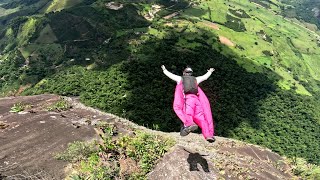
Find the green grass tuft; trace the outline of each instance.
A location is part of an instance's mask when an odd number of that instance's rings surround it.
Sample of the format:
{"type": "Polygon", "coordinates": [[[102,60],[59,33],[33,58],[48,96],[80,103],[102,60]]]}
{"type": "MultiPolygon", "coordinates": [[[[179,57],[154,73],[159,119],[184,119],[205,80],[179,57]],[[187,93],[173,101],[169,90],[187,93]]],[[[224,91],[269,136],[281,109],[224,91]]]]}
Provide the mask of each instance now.
{"type": "Polygon", "coordinates": [[[60,99],[60,100],[51,105],[46,108],[49,111],[56,111],[60,112],[61,111],[65,111],[73,107],[70,104],[70,103],[63,99],[60,99]]]}
{"type": "Polygon", "coordinates": [[[30,104],[25,104],[21,102],[20,102],[16,104],[13,104],[15,105],[11,107],[10,112],[15,113],[21,112],[32,107],[31,106],[30,104]]]}

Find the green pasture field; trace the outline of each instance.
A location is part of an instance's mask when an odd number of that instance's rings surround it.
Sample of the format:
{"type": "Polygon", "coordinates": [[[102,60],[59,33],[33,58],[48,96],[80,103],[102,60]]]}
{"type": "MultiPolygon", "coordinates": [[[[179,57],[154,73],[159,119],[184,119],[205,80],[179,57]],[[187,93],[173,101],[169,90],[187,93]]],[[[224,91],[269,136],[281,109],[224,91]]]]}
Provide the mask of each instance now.
{"type": "Polygon", "coordinates": [[[153,35],[159,38],[160,39],[161,39],[166,36],[164,35],[167,34],[163,31],[158,31],[157,29],[153,28],[149,28],[147,33],[151,35],[153,35]]]}
{"type": "MultiPolygon", "coordinates": [[[[0,7],[0,17],[5,16],[9,14],[13,13],[19,10],[19,8],[18,7],[13,9],[5,9],[0,7]]],[[[1,2],[0,4],[1,6],[1,2]]]]}
{"type": "Polygon", "coordinates": [[[26,21],[28,22],[25,22],[23,26],[21,27],[20,32],[17,36],[18,42],[20,45],[25,44],[26,44],[29,38],[35,31],[37,19],[35,18],[30,18],[26,21]]]}
{"type": "Polygon", "coordinates": [[[14,28],[10,27],[8,27],[5,31],[4,37],[0,39],[0,44],[4,43],[5,45],[5,50],[10,50],[12,46],[16,46],[20,47],[28,43],[30,43],[29,40],[32,37],[36,30],[36,24],[38,23],[38,19],[36,18],[30,17],[25,22],[14,28]]]}
{"type": "MultiPolygon", "coordinates": [[[[4,44],[6,47],[10,46],[9,43],[7,43],[8,40],[13,38],[14,34],[13,29],[11,28],[9,28],[5,30],[5,34],[3,38],[0,39],[0,44],[4,44]]],[[[5,47],[4,49],[6,49],[5,47]]]]}
{"type": "Polygon", "coordinates": [[[320,81],[320,56],[319,54],[313,55],[308,55],[302,54],[307,65],[307,67],[312,77],[315,78],[315,79],[320,81]]]}
{"type": "MultiPolygon", "coordinates": [[[[281,3],[275,0],[271,0],[274,4],[269,4],[271,9],[267,9],[254,3],[247,1],[232,0],[228,1],[220,0],[210,0],[208,1],[200,1],[200,4],[186,10],[181,14],[190,17],[196,16],[203,21],[207,20],[217,24],[220,30],[216,30],[207,26],[202,23],[197,23],[197,27],[202,28],[210,29],[210,31],[218,36],[223,36],[229,39],[235,44],[244,48],[244,50],[237,48],[229,47],[240,56],[244,56],[251,60],[255,64],[259,66],[264,66],[274,71],[282,78],[278,83],[279,86],[285,89],[295,88],[297,93],[311,95],[297,80],[293,78],[294,75],[298,76],[299,80],[309,81],[313,79],[319,79],[319,69],[320,65],[317,60],[320,53],[319,48],[316,42],[316,35],[308,30],[302,24],[294,23],[275,13],[280,11],[279,6],[273,5],[275,4],[280,5],[281,3]],[[237,9],[245,11],[251,18],[240,18],[245,25],[246,32],[237,32],[223,25],[227,20],[227,15],[235,16],[228,9],[238,10],[237,9]],[[263,30],[273,41],[268,42],[256,33],[263,30]],[[262,52],[272,53],[271,58],[262,52]]],[[[244,61],[240,64],[245,67],[248,71],[253,72],[258,71],[260,68],[252,68],[255,66],[247,65],[244,61]]],[[[220,45],[215,42],[213,45],[216,50],[220,45]]],[[[196,46],[192,42],[189,46],[196,46]]],[[[185,41],[181,41],[182,44],[186,45],[185,41]]],[[[314,87],[316,90],[320,87],[314,87]]]]}
{"type": "Polygon", "coordinates": [[[60,10],[72,7],[84,1],[82,0],[54,0],[50,3],[49,3],[44,7],[39,11],[41,12],[45,12],[43,13],[51,12],[60,11],[60,10]]]}
{"type": "Polygon", "coordinates": [[[8,54],[3,54],[5,55],[0,55],[0,62],[2,62],[6,60],[8,58],[8,54]]]}
{"type": "MultiPolygon", "coordinates": [[[[19,16],[36,13],[41,9],[47,5],[51,0],[38,0],[40,1],[30,2],[31,1],[25,2],[17,2],[17,4],[14,4],[10,7],[12,8],[8,7],[8,9],[2,8],[0,6],[0,17],[3,16],[9,15],[13,13],[18,12],[18,14],[13,17],[19,16]],[[19,11],[23,11],[23,13],[19,13],[19,11]]],[[[12,1],[7,1],[10,2],[12,1]]],[[[11,16],[10,19],[12,18],[11,16]]],[[[0,4],[1,6],[1,2],[0,4]]]]}

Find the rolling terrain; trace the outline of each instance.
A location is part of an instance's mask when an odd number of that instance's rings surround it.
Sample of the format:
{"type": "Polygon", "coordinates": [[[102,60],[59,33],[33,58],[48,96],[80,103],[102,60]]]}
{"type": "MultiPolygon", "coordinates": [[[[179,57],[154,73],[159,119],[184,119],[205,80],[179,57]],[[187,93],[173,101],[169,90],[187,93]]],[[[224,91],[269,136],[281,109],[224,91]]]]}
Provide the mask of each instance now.
{"type": "Polygon", "coordinates": [[[305,21],[284,15],[283,8],[289,6],[285,1],[268,0],[262,1],[217,0],[199,1],[152,1],[148,3],[141,1],[122,1],[112,2],[101,0],[93,0],[83,1],[77,0],[53,1],[49,0],[7,1],[0,1],[0,90],[2,96],[52,93],[69,96],[79,96],[83,103],[123,117],[152,129],[164,131],[179,131],[180,123],[171,108],[174,84],[162,74],[160,66],[164,63],[169,71],[179,75],[186,65],[191,65],[195,71],[195,75],[203,75],[210,66],[217,70],[202,86],[211,101],[216,127],[216,135],[234,138],[267,147],[280,154],[292,157],[304,157],[309,163],[320,164],[319,146],[320,130],[319,98],[320,76],[319,72],[320,62],[320,38],[316,23],[306,26],[305,21]]]}

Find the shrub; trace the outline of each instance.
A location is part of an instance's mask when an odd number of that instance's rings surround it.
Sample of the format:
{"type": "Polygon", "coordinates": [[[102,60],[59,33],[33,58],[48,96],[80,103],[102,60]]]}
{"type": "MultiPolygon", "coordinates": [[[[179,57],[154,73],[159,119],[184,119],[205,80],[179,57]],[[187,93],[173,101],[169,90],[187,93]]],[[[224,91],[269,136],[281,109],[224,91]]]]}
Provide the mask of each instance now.
{"type": "Polygon", "coordinates": [[[320,179],[320,166],[319,166],[312,164],[307,163],[303,158],[293,158],[295,159],[291,159],[290,162],[293,166],[293,171],[295,175],[302,177],[302,179],[320,179]]]}
{"type": "Polygon", "coordinates": [[[20,103],[14,104],[13,108],[12,106],[10,112],[15,113],[17,113],[25,110],[26,109],[31,108],[31,105],[29,104],[23,104],[22,102],[18,102],[20,103]]]}
{"type": "Polygon", "coordinates": [[[82,160],[78,165],[78,172],[72,175],[72,179],[116,179],[120,177],[127,179],[145,179],[148,172],[150,172],[155,163],[163,156],[174,143],[171,139],[164,138],[160,136],[138,131],[132,136],[126,135],[115,140],[112,138],[115,130],[115,126],[106,124],[99,127],[100,131],[99,134],[103,141],[95,145],[98,149],[98,151],[93,153],[87,158],[82,160]]]}
{"type": "Polygon", "coordinates": [[[93,143],[82,142],[80,141],[76,141],[72,143],[69,143],[67,149],[64,151],[60,153],[57,153],[54,157],[59,160],[62,160],[70,162],[77,162],[81,160],[85,159],[91,156],[92,153],[96,152],[96,150],[94,147],[93,143]]]}
{"type": "Polygon", "coordinates": [[[47,107],[47,110],[50,111],[58,111],[58,112],[67,110],[73,107],[66,101],[67,100],[61,99],[60,100],[53,104],[47,107]]]}

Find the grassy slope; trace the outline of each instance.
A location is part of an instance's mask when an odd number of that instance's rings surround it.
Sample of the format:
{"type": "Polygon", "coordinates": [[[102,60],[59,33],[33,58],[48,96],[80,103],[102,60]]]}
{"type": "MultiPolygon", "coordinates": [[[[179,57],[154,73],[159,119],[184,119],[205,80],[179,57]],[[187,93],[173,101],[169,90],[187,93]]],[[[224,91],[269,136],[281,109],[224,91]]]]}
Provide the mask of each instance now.
{"type": "MultiPolygon", "coordinates": [[[[290,18],[296,18],[302,21],[303,25],[307,27],[309,27],[311,22],[313,27],[309,29],[315,29],[314,25],[318,26],[317,27],[317,28],[319,31],[320,27],[320,18],[314,16],[314,12],[313,9],[316,8],[320,8],[320,3],[319,1],[309,0],[297,0],[293,1],[287,0],[283,0],[283,3],[285,3],[283,7],[284,10],[282,14],[287,17],[290,18]],[[305,23],[308,22],[310,23],[305,23]]],[[[319,34],[320,32],[318,31],[318,33],[319,34]]]]}
{"type": "MultiPolygon", "coordinates": [[[[295,86],[296,92],[303,94],[312,95],[298,82],[301,81],[309,81],[314,79],[319,80],[320,75],[316,73],[319,66],[314,66],[315,60],[312,62],[309,60],[320,58],[320,51],[318,51],[319,47],[316,43],[316,35],[306,32],[305,28],[292,23],[270,10],[261,7],[247,1],[243,1],[239,4],[237,0],[225,2],[221,0],[219,1],[207,1],[202,3],[194,9],[190,9],[184,12],[189,16],[197,15],[197,11],[201,10],[206,11],[202,18],[210,19],[209,14],[211,14],[211,18],[213,22],[224,23],[226,22],[226,14],[231,13],[227,10],[232,6],[232,9],[241,9],[246,11],[251,17],[251,18],[242,19],[246,27],[247,31],[245,32],[236,32],[231,29],[221,26],[221,30],[212,30],[215,34],[224,36],[228,38],[233,42],[245,48],[245,52],[235,48],[235,50],[238,54],[243,55],[260,65],[270,68],[275,72],[280,75],[283,79],[279,81],[279,85],[285,89],[289,89],[295,86]],[[260,30],[264,30],[273,40],[272,44],[266,41],[256,35],[260,30]],[[264,51],[276,52],[279,56],[267,57],[261,52],[264,51]],[[299,77],[299,81],[298,81],[293,78],[294,74],[299,77]],[[288,42],[288,38],[293,42],[291,46],[288,42]],[[211,13],[209,13],[208,7],[210,7],[211,13]],[[258,45],[253,44],[257,41],[258,45]],[[296,54],[295,52],[300,52],[296,54]]],[[[312,88],[317,91],[319,87],[316,86],[312,88]]],[[[247,69],[250,71],[255,71],[252,69],[247,69]]],[[[272,8],[276,8],[274,5],[272,8]]]]}
{"type": "Polygon", "coordinates": [[[13,13],[19,10],[18,8],[12,9],[7,9],[9,10],[0,7],[0,17],[3,16],[13,13]]]}
{"type": "Polygon", "coordinates": [[[40,12],[44,12],[45,13],[58,11],[72,7],[82,2],[84,0],[54,0],[50,3],[49,3],[44,7],[40,10],[40,12]]]}

